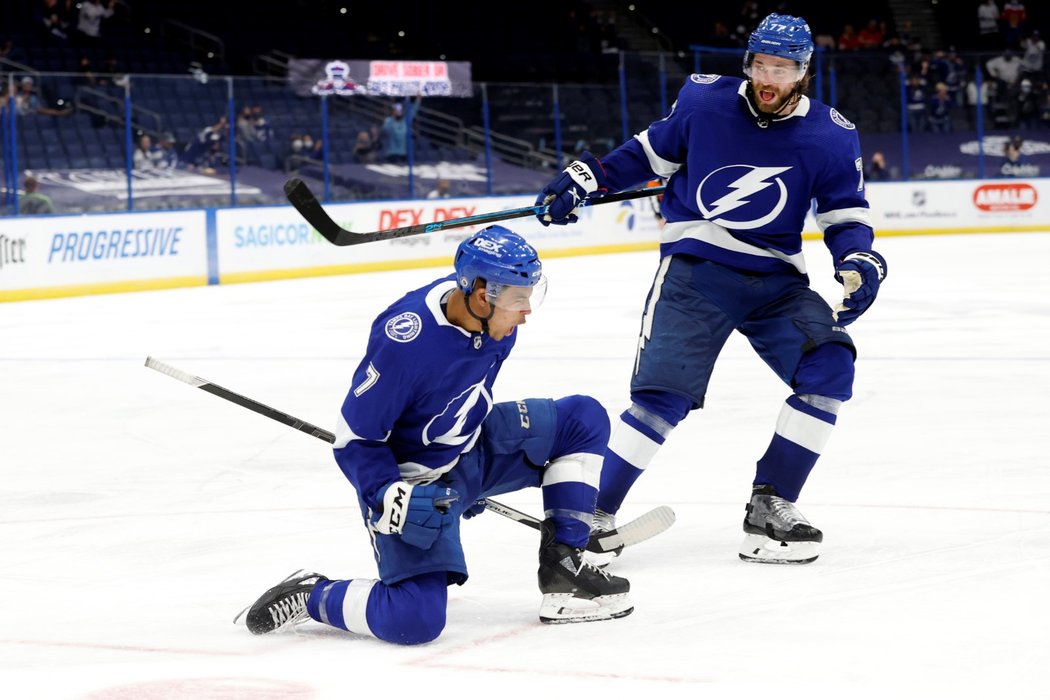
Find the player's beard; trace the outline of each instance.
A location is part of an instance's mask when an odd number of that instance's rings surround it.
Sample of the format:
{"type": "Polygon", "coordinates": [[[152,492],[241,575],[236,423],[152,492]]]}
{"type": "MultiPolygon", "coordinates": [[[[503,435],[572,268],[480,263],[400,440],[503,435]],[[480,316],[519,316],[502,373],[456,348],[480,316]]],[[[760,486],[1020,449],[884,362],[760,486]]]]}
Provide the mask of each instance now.
{"type": "Polygon", "coordinates": [[[753,101],[756,109],[760,114],[772,117],[783,116],[791,111],[787,106],[796,99],[795,84],[786,85],[770,84],[752,84],[753,101]],[[763,93],[776,95],[768,101],[762,99],[763,93]]]}

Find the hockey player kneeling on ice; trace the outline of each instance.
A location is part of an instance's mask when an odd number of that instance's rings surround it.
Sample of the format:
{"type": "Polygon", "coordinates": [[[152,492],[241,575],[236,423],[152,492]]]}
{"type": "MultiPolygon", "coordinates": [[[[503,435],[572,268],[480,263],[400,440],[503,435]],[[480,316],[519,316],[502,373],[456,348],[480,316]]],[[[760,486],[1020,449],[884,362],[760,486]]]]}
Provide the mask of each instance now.
{"type": "MultiPolygon", "coordinates": [[[[588,197],[625,189],[655,177],[668,179],[662,202],[660,261],[644,310],[631,383],[631,402],[613,431],[602,468],[594,530],[615,528],[614,517],[629,491],[672,432],[690,412],[703,407],[715,363],[730,335],[737,330],[792,392],[781,406],[771,443],[759,459],[744,522],[745,538],[737,553],[746,561],[769,563],[809,563],[817,558],[823,534],[807,522],[794,504],[830,436],[842,404],[851,398],[856,350],[846,328],[870,308],[888,271],[885,259],[872,249],[874,235],[864,185],[857,127],[837,111],[805,96],[814,46],[809,25],[799,17],[771,13],[751,32],[742,67],[746,80],[714,74],[694,74],[686,80],[670,113],[600,159],[586,152],[543,189],[536,200],[540,223],[564,225],[577,221],[576,207],[588,197]],[[802,228],[814,200],[816,220],[844,293],[834,308],[810,287],[802,246],[802,228]]],[[[706,466],[688,464],[690,476],[706,466]]]]}
{"type": "Polygon", "coordinates": [[[583,395],[493,403],[491,386],[516,341],[516,329],[541,302],[547,285],[536,251],[522,237],[499,225],[480,230],[460,244],[454,260],[455,273],[407,294],[379,315],[372,326],[367,349],[340,412],[334,446],[335,461],[357,491],[361,511],[372,540],[380,578],[335,579],[300,571],[268,590],[249,608],[245,623],[254,634],[273,632],[308,619],[402,645],[435,640],[445,626],[448,585],[465,583],[468,576],[460,535],[460,520],[482,511],[481,499],[530,487],[541,487],[544,506],[539,555],[540,620],[545,623],[587,622],[622,617],[632,612],[628,581],[593,567],[582,558],[590,533],[602,459],[609,433],[608,413],[595,399],[583,395]]]}

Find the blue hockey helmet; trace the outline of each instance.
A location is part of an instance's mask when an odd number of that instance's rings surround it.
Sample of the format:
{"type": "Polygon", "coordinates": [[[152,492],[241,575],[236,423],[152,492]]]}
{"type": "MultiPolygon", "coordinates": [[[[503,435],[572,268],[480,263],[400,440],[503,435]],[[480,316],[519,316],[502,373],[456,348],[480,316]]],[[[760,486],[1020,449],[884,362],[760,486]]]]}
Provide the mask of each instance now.
{"type": "Polygon", "coordinates": [[[750,79],[752,62],[756,53],[794,60],[798,66],[797,76],[790,82],[796,82],[804,77],[814,50],[814,44],[809,26],[802,18],[772,13],[764,18],[750,34],[744,60],[744,72],[750,79]]]}
{"type": "Polygon", "coordinates": [[[459,244],[454,261],[458,288],[466,295],[471,294],[478,279],[485,280],[487,298],[495,305],[514,310],[525,310],[539,305],[546,288],[546,281],[537,252],[524,238],[504,227],[493,225],[476,232],[459,244]],[[532,288],[527,294],[506,294],[508,287],[532,288]]]}

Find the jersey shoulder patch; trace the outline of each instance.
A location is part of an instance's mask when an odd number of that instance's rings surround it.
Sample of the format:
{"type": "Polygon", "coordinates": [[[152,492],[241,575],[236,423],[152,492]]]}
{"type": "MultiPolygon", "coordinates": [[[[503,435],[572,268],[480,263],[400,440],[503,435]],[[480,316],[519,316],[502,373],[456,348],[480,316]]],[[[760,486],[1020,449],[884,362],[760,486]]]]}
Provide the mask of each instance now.
{"type": "Polygon", "coordinates": [[[716,74],[691,74],[689,79],[693,82],[699,84],[712,84],[723,76],[716,74]]]}
{"type": "Polygon", "coordinates": [[[830,108],[829,113],[833,122],[844,129],[849,130],[855,130],[856,128],[854,124],[834,108],[830,108]]]}
{"type": "Polygon", "coordinates": [[[407,343],[413,340],[419,335],[422,328],[422,321],[419,315],[414,312],[403,312],[389,319],[386,323],[384,328],[386,336],[395,341],[401,343],[407,343]]]}

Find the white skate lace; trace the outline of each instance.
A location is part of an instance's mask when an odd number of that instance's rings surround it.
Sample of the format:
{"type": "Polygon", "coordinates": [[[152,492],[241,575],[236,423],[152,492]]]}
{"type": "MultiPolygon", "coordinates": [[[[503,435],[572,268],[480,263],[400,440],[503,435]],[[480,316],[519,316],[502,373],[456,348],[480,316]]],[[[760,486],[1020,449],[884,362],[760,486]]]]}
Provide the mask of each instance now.
{"type": "Polygon", "coordinates": [[[772,496],[770,499],[770,505],[774,518],[792,526],[796,524],[810,524],[806,520],[792,503],[780,497],[772,496]]]}
{"type": "Polygon", "coordinates": [[[585,568],[600,575],[606,580],[610,580],[610,574],[603,568],[594,565],[585,557],[585,550],[578,548],[577,553],[580,563],[579,567],[576,572],[577,577],[585,568]]]}
{"type": "Polygon", "coordinates": [[[604,533],[609,532],[615,529],[615,516],[605,512],[600,509],[595,509],[592,521],[591,529],[593,533],[604,533]]]}
{"type": "Polygon", "coordinates": [[[270,606],[268,610],[273,620],[276,629],[302,620],[306,615],[306,604],[307,594],[301,591],[290,598],[279,601],[270,606]]]}

